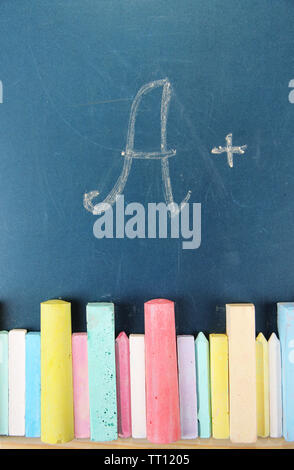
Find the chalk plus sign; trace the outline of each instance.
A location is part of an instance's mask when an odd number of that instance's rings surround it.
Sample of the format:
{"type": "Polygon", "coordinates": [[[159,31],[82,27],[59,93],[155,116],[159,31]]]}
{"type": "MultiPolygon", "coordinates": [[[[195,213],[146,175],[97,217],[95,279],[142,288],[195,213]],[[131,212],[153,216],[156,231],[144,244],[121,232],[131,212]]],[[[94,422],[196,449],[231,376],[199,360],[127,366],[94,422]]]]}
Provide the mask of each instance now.
{"type": "Polygon", "coordinates": [[[232,133],[231,133],[226,136],[226,140],[227,146],[225,147],[221,147],[221,146],[213,148],[210,153],[216,154],[227,153],[227,158],[228,164],[232,169],[233,165],[233,155],[236,154],[244,154],[247,147],[247,145],[239,146],[232,146],[232,133]]]}

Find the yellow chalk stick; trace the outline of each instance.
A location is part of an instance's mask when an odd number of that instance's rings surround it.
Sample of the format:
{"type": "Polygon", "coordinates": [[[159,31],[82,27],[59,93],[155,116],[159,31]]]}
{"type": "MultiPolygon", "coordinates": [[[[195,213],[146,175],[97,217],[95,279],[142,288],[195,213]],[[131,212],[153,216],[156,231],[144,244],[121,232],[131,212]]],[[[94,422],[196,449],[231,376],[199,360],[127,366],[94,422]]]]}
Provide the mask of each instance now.
{"type": "Polygon", "coordinates": [[[268,343],[263,334],[261,332],[256,339],[256,388],[257,410],[257,433],[259,437],[264,437],[264,438],[269,436],[269,366],[268,343]]]}
{"type": "Polygon", "coordinates": [[[228,340],[226,335],[222,334],[209,334],[210,348],[210,362],[211,384],[211,396],[212,418],[212,437],[219,439],[224,439],[229,438],[229,405],[228,382],[228,340]]]}
{"type": "Polygon", "coordinates": [[[46,302],[41,303],[41,441],[52,444],[68,442],[74,438],[73,399],[72,370],[71,331],[71,303],[60,300],[51,300],[46,302]]]}

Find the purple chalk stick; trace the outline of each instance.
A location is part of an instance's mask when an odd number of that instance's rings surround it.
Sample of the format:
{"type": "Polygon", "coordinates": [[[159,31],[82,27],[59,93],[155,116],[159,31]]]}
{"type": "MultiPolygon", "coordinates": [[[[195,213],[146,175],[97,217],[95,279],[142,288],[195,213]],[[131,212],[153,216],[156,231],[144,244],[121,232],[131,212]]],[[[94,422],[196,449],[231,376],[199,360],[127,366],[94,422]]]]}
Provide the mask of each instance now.
{"type": "Polygon", "coordinates": [[[177,338],[178,360],[179,385],[180,407],[181,437],[183,439],[193,439],[198,437],[197,401],[196,382],[196,373],[195,354],[194,337],[191,335],[179,335],[177,338]]]}

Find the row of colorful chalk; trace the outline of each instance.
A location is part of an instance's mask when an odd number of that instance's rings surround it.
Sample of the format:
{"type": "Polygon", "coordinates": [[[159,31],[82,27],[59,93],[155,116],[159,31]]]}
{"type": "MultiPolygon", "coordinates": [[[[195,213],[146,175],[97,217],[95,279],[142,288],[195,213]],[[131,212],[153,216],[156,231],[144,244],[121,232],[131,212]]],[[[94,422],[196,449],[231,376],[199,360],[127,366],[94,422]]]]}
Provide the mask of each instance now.
{"type": "Polygon", "coordinates": [[[36,436],[40,434],[42,441],[52,443],[69,441],[75,436],[99,441],[117,439],[117,409],[118,411],[118,433],[122,437],[146,438],[153,442],[167,443],[177,439],[201,437],[230,438],[235,442],[254,442],[257,434],[262,437],[277,437],[281,435],[282,418],[281,381],[283,385],[283,435],[288,440],[293,440],[294,429],[292,403],[293,385],[294,303],[278,304],[278,327],[281,340],[282,358],[282,382],[280,342],[273,334],[268,344],[261,334],[255,342],[255,313],[253,304],[227,304],[227,335],[210,335],[210,346],[204,334],[200,333],[195,342],[193,336],[178,336],[176,341],[173,302],[161,298],[145,303],[145,335],[130,335],[130,339],[122,332],[116,340],[116,355],[114,351],[114,305],[109,303],[92,303],[87,306],[87,333],[71,334],[71,322],[70,303],[57,300],[41,303],[41,342],[39,333],[26,333],[26,329],[0,333],[0,430],[1,434],[36,436]]]}
{"type": "MultiPolygon", "coordinates": [[[[209,334],[209,341],[201,331],[195,341],[192,335],[177,335],[178,380],[179,386],[180,420],[181,439],[205,438],[228,439],[230,435],[229,384],[229,370],[228,337],[224,334],[209,334]]],[[[120,437],[146,438],[145,355],[144,335],[132,335],[128,338],[125,333],[120,333],[116,341],[118,356],[117,366],[118,370],[118,385],[123,397],[118,399],[119,423],[119,433],[120,437]],[[119,376],[121,360],[123,363],[123,375],[119,376]],[[130,353],[130,368],[127,362],[130,353]]],[[[264,438],[269,437],[277,438],[282,436],[281,364],[280,357],[280,343],[274,332],[268,343],[263,335],[259,334],[256,340],[256,387],[257,435],[264,438]]],[[[252,443],[256,438],[256,424],[252,428],[252,443]]],[[[237,414],[242,415],[246,409],[246,404],[244,400],[242,408],[237,414]]],[[[237,431],[242,435],[242,428],[237,431]]],[[[239,362],[238,367],[243,367],[239,362]]]]}
{"type": "Polygon", "coordinates": [[[287,441],[294,441],[294,407],[293,403],[294,381],[294,303],[278,303],[278,327],[281,343],[273,332],[268,342],[261,333],[255,338],[255,309],[253,304],[226,304],[226,323],[227,335],[219,334],[211,334],[208,341],[203,333],[199,333],[195,341],[193,336],[177,336],[177,348],[173,345],[174,323],[173,303],[162,299],[159,299],[145,303],[145,335],[130,335],[129,355],[127,337],[122,333],[117,339],[118,358],[117,365],[119,370],[120,353],[125,359],[130,355],[130,378],[126,379],[128,368],[125,360],[123,377],[118,376],[118,388],[123,391],[123,396],[127,397],[129,382],[131,400],[119,398],[119,427],[121,436],[146,437],[153,442],[170,442],[180,436],[184,439],[200,437],[228,438],[237,443],[255,443],[257,436],[277,438],[283,435],[287,441]],[[178,401],[180,418],[180,430],[177,434],[178,422],[178,401]],[[178,377],[172,374],[178,365],[178,377]],[[170,360],[177,355],[177,365],[170,360]],[[177,389],[179,385],[179,398],[177,401],[177,389]],[[130,400],[131,417],[128,409],[130,400]],[[146,364],[146,377],[144,370],[146,364]]]}
{"type": "Polygon", "coordinates": [[[26,330],[16,329],[9,332],[5,331],[0,331],[0,434],[3,435],[21,436],[36,437],[40,436],[40,333],[33,332],[27,333],[26,330]]]}
{"type": "MultiPolygon", "coordinates": [[[[212,402],[212,436],[216,438],[229,438],[228,360],[228,344],[226,335],[211,334],[208,341],[203,333],[199,333],[194,345],[194,336],[177,336],[181,435],[181,439],[193,439],[198,437],[197,401],[202,405],[199,414],[199,437],[208,438],[211,434],[211,418],[210,395],[212,402]]],[[[29,437],[39,437],[41,432],[40,405],[40,333],[21,330],[12,330],[8,333],[1,331],[0,338],[2,357],[0,370],[1,376],[1,403],[0,430],[1,434],[8,434],[8,356],[10,359],[9,364],[10,418],[9,435],[25,435],[29,437]],[[21,406],[24,410],[19,413],[21,406]]],[[[118,396],[118,430],[120,437],[146,438],[145,367],[145,354],[144,335],[130,335],[130,340],[123,331],[116,339],[116,365],[118,396]],[[131,348],[131,368],[130,365],[130,354],[129,341],[131,348]]],[[[257,374],[257,397],[258,435],[262,437],[280,437],[282,433],[281,398],[280,391],[281,385],[279,341],[274,333],[269,340],[269,353],[266,339],[261,333],[256,340],[257,374]],[[272,395],[278,391],[278,413],[271,412],[271,427],[269,421],[269,403],[275,405],[276,401],[272,395]],[[269,377],[268,370],[273,372],[269,377]]],[[[72,338],[73,380],[75,431],[75,438],[90,438],[87,344],[87,333],[74,333],[72,338]]]]}

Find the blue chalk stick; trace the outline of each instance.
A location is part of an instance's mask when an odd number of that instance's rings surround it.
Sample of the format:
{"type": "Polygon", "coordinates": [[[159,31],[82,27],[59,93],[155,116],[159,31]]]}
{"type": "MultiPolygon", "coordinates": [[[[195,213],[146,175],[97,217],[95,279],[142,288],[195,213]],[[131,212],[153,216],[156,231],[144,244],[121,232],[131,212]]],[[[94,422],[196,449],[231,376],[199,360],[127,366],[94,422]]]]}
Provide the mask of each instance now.
{"type": "Polygon", "coordinates": [[[196,379],[197,393],[198,419],[199,427],[199,438],[209,438],[211,435],[211,408],[210,385],[210,371],[209,348],[209,343],[204,334],[200,331],[195,341],[196,370],[196,374],[197,380],[196,379]]]}
{"type": "Polygon", "coordinates": [[[117,439],[117,412],[116,389],[115,347],[114,314],[114,305],[111,303],[89,303],[87,307],[88,356],[89,393],[90,411],[90,426],[91,440],[96,441],[105,441],[117,439]]]}
{"type": "Polygon", "coordinates": [[[282,393],[283,423],[283,435],[286,441],[294,441],[294,303],[278,303],[278,329],[281,347],[282,373],[282,393]]]}
{"type": "Polygon", "coordinates": [[[8,435],[8,331],[0,331],[0,435],[8,435]]]}
{"type": "Polygon", "coordinates": [[[25,433],[26,437],[40,437],[41,425],[40,410],[41,412],[40,394],[41,390],[40,381],[40,332],[30,332],[26,334],[26,360],[25,364],[26,370],[26,376],[25,381],[26,385],[25,398],[25,433]]]}

